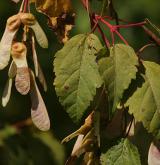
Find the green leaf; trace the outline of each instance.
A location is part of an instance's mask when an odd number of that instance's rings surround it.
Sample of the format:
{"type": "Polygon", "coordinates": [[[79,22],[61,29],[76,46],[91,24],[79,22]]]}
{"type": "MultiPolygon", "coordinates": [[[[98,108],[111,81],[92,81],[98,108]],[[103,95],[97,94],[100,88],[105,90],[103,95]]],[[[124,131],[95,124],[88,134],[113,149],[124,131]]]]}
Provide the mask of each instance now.
{"type": "Polygon", "coordinates": [[[96,36],[92,34],[88,35],[83,34],[79,34],[74,37],[68,41],[62,49],[56,53],[56,57],[54,61],[54,69],[56,77],[54,83],[57,95],[59,96],[60,101],[62,104],[66,109],[72,119],[76,122],[80,120],[96,93],[96,88],[98,88],[102,85],[102,81],[100,75],[98,71],[98,67],[95,61],[96,57],[95,55],[102,47],[102,46],[99,40],[96,36]]]}
{"type": "Polygon", "coordinates": [[[144,77],[145,81],[141,87],[136,90],[136,91],[129,99],[126,103],[126,106],[129,106],[129,112],[134,115],[134,116],[137,122],[138,121],[142,122],[145,128],[147,128],[148,131],[151,132],[159,138],[160,138],[160,114],[159,116],[160,110],[160,77],[158,76],[160,72],[160,65],[157,64],[153,62],[145,61],[144,60],[143,64],[145,68],[145,75],[144,77]]]}
{"type": "Polygon", "coordinates": [[[136,74],[137,70],[136,65],[138,65],[138,59],[133,49],[129,46],[128,46],[121,44],[116,44],[115,46],[110,49],[110,57],[102,58],[99,62],[99,69],[105,82],[106,87],[108,91],[110,107],[113,113],[115,111],[122,97],[125,90],[127,89],[131,82],[131,80],[136,78],[136,74]]]}
{"type": "Polygon", "coordinates": [[[135,146],[131,143],[130,142],[128,139],[122,139],[120,143],[118,145],[114,146],[110,149],[104,154],[101,155],[101,164],[104,165],[108,165],[106,164],[111,165],[141,165],[139,154],[136,146],[135,146]]]}

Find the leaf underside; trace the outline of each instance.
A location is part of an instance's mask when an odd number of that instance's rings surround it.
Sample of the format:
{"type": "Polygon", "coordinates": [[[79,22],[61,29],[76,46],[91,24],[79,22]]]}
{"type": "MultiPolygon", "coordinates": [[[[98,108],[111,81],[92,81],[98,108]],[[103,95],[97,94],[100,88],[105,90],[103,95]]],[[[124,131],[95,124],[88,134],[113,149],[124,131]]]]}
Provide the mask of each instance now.
{"type": "Polygon", "coordinates": [[[108,165],[106,164],[111,165],[141,165],[141,164],[138,151],[136,147],[137,146],[135,146],[131,143],[130,143],[128,139],[122,139],[120,143],[118,145],[114,146],[110,149],[107,152],[107,153],[101,155],[101,164],[104,165],[108,165]]]}
{"type": "Polygon", "coordinates": [[[148,131],[151,132],[159,138],[160,138],[160,130],[159,132],[160,126],[160,100],[160,79],[158,75],[159,75],[160,71],[160,66],[154,62],[144,61],[143,64],[145,68],[145,73],[144,77],[145,81],[142,86],[137,89],[136,91],[129,99],[126,103],[126,107],[127,105],[129,108],[129,112],[135,116],[136,121],[142,122],[145,128],[147,128],[148,131]]]}
{"type": "Polygon", "coordinates": [[[137,70],[136,66],[138,65],[138,59],[133,49],[130,47],[123,44],[116,44],[115,46],[110,49],[110,56],[101,59],[98,64],[99,64],[99,69],[102,76],[104,80],[106,88],[108,92],[109,98],[109,109],[113,112],[116,110],[117,106],[122,98],[124,91],[127,89],[131,82],[131,80],[136,78],[136,74],[137,70]]]}
{"type": "Polygon", "coordinates": [[[96,93],[96,88],[99,88],[101,86],[102,82],[100,75],[98,71],[98,67],[95,61],[95,55],[102,47],[101,43],[95,35],[91,34],[89,35],[81,34],[76,36],[69,40],[61,50],[56,53],[56,57],[54,61],[54,69],[56,77],[54,83],[57,95],[58,95],[62,104],[66,109],[73,121],[77,122],[80,120],[96,93]]]}

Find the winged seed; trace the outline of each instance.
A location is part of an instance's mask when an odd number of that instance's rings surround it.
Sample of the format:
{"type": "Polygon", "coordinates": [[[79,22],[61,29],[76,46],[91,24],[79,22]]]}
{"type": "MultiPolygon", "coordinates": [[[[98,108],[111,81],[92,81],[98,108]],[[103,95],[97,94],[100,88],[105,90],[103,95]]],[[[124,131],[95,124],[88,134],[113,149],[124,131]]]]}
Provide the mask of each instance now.
{"type": "Polygon", "coordinates": [[[30,28],[34,31],[36,39],[39,45],[43,48],[48,48],[48,40],[44,32],[41,27],[37,21],[35,21],[35,24],[31,25],[30,28]]]}
{"type": "Polygon", "coordinates": [[[12,83],[12,79],[8,78],[10,79],[8,79],[3,92],[2,99],[2,106],[5,107],[9,101],[10,99],[11,93],[12,83]]]}
{"type": "Polygon", "coordinates": [[[16,34],[21,23],[20,19],[18,14],[16,15],[14,15],[8,18],[6,27],[0,43],[0,70],[4,69],[7,66],[10,59],[10,53],[13,39],[14,39],[15,34],[16,34]]]}
{"type": "Polygon", "coordinates": [[[32,100],[31,115],[33,123],[41,130],[44,131],[46,131],[50,129],[50,121],[46,107],[41,95],[37,86],[33,72],[31,72],[31,77],[32,87],[30,92],[31,102],[32,100]]]}

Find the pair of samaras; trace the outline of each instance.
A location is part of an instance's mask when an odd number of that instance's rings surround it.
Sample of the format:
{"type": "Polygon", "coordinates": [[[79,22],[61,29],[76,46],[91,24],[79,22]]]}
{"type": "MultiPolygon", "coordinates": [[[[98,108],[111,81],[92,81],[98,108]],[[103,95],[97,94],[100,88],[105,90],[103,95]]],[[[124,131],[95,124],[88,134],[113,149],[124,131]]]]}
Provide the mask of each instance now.
{"type": "Polygon", "coordinates": [[[44,32],[35,18],[31,13],[19,13],[15,15],[10,17],[7,21],[6,27],[0,43],[0,70],[4,69],[7,66],[10,59],[11,48],[12,46],[13,41],[16,36],[16,34],[19,29],[21,24],[28,27],[34,31],[35,36],[37,40],[37,41],[42,48],[47,48],[48,46],[48,41],[46,36],[44,32]]]}

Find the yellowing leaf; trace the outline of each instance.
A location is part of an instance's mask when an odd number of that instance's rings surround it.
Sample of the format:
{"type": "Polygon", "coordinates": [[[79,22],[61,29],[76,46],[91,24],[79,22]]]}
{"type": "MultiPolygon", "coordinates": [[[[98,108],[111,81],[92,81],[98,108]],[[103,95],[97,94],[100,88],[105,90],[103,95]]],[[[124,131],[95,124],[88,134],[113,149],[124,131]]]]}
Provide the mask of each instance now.
{"type": "Polygon", "coordinates": [[[93,99],[96,93],[96,88],[98,88],[102,85],[102,81],[100,75],[98,71],[98,67],[95,60],[96,60],[95,54],[102,48],[102,46],[99,40],[96,36],[92,34],[88,35],[81,34],[76,36],[69,40],[61,50],[56,53],[56,57],[54,61],[54,69],[56,77],[54,83],[57,94],[59,97],[60,101],[69,114],[72,119],[76,122],[78,122],[81,118],[93,99]]]}
{"type": "Polygon", "coordinates": [[[63,139],[62,142],[62,143],[67,142],[71,140],[77,136],[81,135],[85,135],[92,129],[93,125],[93,121],[94,113],[92,112],[85,120],[84,124],[77,130],[63,139]]]}
{"type": "Polygon", "coordinates": [[[51,17],[57,17],[63,13],[66,13],[70,11],[71,9],[72,11],[71,0],[35,0],[37,9],[42,12],[43,12],[47,15],[51,17]]]}
{"type": "Polygon", "coordinates": [[[49,26],[54,30],[58,37],[60,41],[65,42],[68,40],[68,34],[74,24],[74,19],[75,15],[72,9],[72,7],[71,0],[34,0],[31,2],[35,2],[37,10],[45,14],[49,17],[49,26]]]}
{"type": "Polygon", "coordinates": [[[138,65],[138,59],[133,49],[129,46],[128,46],[121,44],[116,44],[115,46],[110,49],[110,57],[106,57],[101,59],[99,62],[100,73],[101,73],[105,82],[105,85],[107,89],[109,97],[110,108],[112,111],[113,112],[116,110],[117,106],[122,98],[124,92],[128,87],[131,82],[131,80],[136,78],[136,74],[137,70],[136,65],[138,65]]]}
{"type": "Polygon", "coordinates": [[[33,72],[31,72],[31,79],[32,85],[30,93],[32,103],[31,114],[32,120],[33,122],[40,130],[45,131],[49,130],[50,128],[50,121],[47,111],[46,107],[41,95],[37,86],[33,72]]]}

